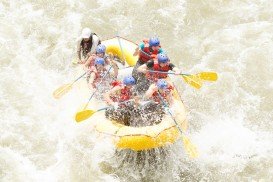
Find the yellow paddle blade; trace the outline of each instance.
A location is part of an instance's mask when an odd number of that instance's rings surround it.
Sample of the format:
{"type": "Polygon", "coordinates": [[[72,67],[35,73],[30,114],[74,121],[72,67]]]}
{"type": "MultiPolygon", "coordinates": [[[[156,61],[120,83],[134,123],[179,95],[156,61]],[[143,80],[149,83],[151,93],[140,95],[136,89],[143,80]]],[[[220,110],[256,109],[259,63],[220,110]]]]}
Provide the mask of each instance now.
{"type": "Polygon", "coordinates": [[[195,158],[199,156],[197,155],[199,155],[197,150],[195,146],[190,142],[189,138],[187,138],[184,134],[182,137],[183,144],[184,142],[184,147],[186,151],[189,155],[191,158],[195,158]]]}
{"type": "Polygon", "coordinates": [[[87,119],[93,115],[93,114],[97,112],[93,110],[84,110],[82,111],[81,111],[77,113],[76,114],[75,118],[76,122],[80,122],[87,119]]]}
{"type": "Polygon", "coordinates": [[[200,72],[202,73],[198,73],[197,75],[200,79],[208,81],[215,81],[219,78],[218,77],[217,73],[213,72],[200,72]]]}
{"type": "Polygon", "coordinates": [[[78,60],[76,58],[72,60],[72,64],[78,65],[76,64],[78,64],[78,60]]]}
{"type": "Polygon", "coordinates": [[[193,87],[197,89],[200,89],[202,86],[202,82],[199,77],[198,77],[195,75],[182,75],[183,79],[184,77],[185,82],[192,86],[193,87]]]}
{"type": "Polygon", "coordinates": [[[70,90],[72,89],[72,84],[66,84],[62,86],[57,89],[53,92],[53,97],[56,99],[58,99],[65,94],[70,90]]]}

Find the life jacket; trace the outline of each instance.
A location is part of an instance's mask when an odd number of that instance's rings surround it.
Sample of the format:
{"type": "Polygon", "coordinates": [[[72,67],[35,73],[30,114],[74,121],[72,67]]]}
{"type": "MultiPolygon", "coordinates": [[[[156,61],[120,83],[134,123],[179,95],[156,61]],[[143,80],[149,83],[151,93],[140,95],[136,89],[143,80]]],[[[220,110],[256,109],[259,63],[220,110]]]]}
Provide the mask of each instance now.
{"type": "Polygon", "coordinates": [[[153,81],[157,81],[158,79],[162,79],[167,78],[168,74],[167,73],[170,70],[169,64],[165,65],[164,67],[160,67],[157,61],[158,60],[154,61],[154,63],[152,71],[155,71],[166,72],[166,73],[153,73],[148,71],[146,75],[146,78],[153,81]]]}
{"type": "Polygon", "coordinates": [[[94,65],[92,68],[92,72],[96,73],[95,74],[95,78],[93,83],[92,84],[93,88],[96,88],[96,84],[100,82],[101,82],[102,79],[107,72],[107,68],[106,70],[104,67],[102,71],[98,71],[94,65]]]}
{"type": "Polygon", "coordinates": [[[115,102],[123,102],[131,99],[132,95],[132,94],[131,90],[119,81],[115,81],[110,84],[114,87],[119,86],[123,87],[122,88],[119,93],[120,94],[117,94],[114,96],[109,97],[115,102]]]}
{"type": "MultiPolygon", "coordinates": [[[[88,41],[84,41],[84,39],[82,39],[80,45],[82,49],[82,53],[84,56],[84,58],[87,54],[88,53],[90,52],[93,44],[93,35],[97,35],[96,36],[98,35],[95,33],[91,33],[91,34],[88,41]]],[[[101,42],[100,39],[98,45],[102,43],[101,42]]]]}
{"type": "Polygon", "coordinates": [[[146,39],[143,40],[144,45],[144,49],[142,49],[144,50],[140,49],[139,54],[139,61],[140,59],[143,63],[143,64],[152,59],[156,58],[156,57],[159,52],[159,50],[154,50],[150,47],[145,45],[149,44],[148,43],[148,40],[146,39]]]}
{"type": "MultiPolygon", "coordinates": [[[[173,86],[170,85],[166,88],[168,89],[166,89],[162,92],[160,94],[164,101],[168,100],[167,99],[167,97],[173,90],[174,89],[173,86]]],[[[155,91],[152,96],[152,98],[155,102],[160,103],[161,103],[161,99],[158,93],[158,91],[155,91]]]]}

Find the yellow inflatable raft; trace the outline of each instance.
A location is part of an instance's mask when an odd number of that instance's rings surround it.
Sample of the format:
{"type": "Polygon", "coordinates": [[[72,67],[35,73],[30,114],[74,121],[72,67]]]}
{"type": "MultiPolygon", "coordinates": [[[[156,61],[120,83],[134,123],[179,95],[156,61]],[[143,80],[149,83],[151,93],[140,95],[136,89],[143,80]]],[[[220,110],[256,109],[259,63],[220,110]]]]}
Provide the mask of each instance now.
{"type": "MultiPolygon", "coordinates": [[[[165,146],[165,145],[174,143],[180,135],[178,130],[174,122],[170,116],[166,114],[163,118],[161,123],[155,125],[142,127],[132,127],[123,125],[115,121],[106,119],[104,116],[104,112],[97,112],[92,118],[92,120],[97,121],[96,128],[98,132],[106,134],[112,136],[115,144],[117,148],[122,149],[130,149],[135,151],[146,150],[165,146]],[[100,118],[104,118],[103,120],[100,118]]],[[[138,58],[138,54],[135,54],[137,48],[137,44],[123,38],[115,38],[103,41],[102,44],[106,45],[108,54],[111,53],[117,56],[122,60],[126,61],[128,65],[133,66],[136,62],[138,58]]],[[[184,131],[186,130],[187,126],[185,108],[176,90],[173,92],[175,103],[174,101],[175,108],[176,108],[174,112],[175,118],[184,131]]]]}

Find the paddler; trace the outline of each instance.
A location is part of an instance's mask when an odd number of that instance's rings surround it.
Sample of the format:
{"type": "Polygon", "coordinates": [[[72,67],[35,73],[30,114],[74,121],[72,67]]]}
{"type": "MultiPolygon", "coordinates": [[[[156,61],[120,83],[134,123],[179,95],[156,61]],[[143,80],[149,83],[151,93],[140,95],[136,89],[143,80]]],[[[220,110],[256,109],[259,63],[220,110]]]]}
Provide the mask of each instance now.
{"type": "Polygon", "coordinates": [[[162,99],[163,99],[167,102],[169,106],[172,106],[173,102],[173,97],[172,93],[174,89],[174,88],[173,84],[164,79],[160,79],[155,83],[151,84],[149,88],[146,92],[145,94],[145,98],[150,99],[152,99],[155,103],[162,104],[162,99]],[[159,97],[161,96],[161,98],[159,97]],[[160,93],[160,96],[159,95],[160,93]]]}
{"type": "Polygon", "coordinates": [[[130,100],[134,98],[133,86],[136,84],[136,80],[131,76],[126,76],[123,80],[123,82],[116,82],[114,83],[114,87],[108,92],[104,95],[105,100],[109,105],[114,106],[111,108],[106,110],[105,114],[106,118],[121,122],[126,125],[129,125],[130,123],[131,114],[130,110],[134,107],[131,101],[130,100]]]}
{"type": "MultiPolygon", "coordinates": [[[[96,57],[98,58],[95,58],[94,66],[91,66],[89,70],[88,77],[90,74],[90,78],[89,83],[92,88],[97,88],[96,85],[102,81],[103,83],[107,83],[102,85],[110,85],[110,81],[111,82],[117,78],[118,72],[118,67],[115,61],[110,61],[111,66],[112,66],[114,71],[113,73],[111,72],[106,75],[107,74],[107,70],[110,69],[108,65],[106,65],[106,63],[104,59],[100,57],[96,57]],[[104,76],[105,75],[107,76],[104,76]],[[105,80],[102,80],[103,79],[105,80]]],[[[107,88],[103,88],[104,90],[107,88]]]]}
{"type": "Polygon", "coordinates": [[[157,54],[162,53],[163,51],[162,47],[161,49],[160,40],[156,37],[152,37],[148,40],[149,39],[144,39],[143,41],[136,50],[136,54],[138,51],[139,57],[139,58],[133,70],[132,74],[136,81],[140,80],[145,76],[141,73],[137,72],[138,67],[146,63],[150,60],[156,58],[157,54]]]}
{"type": "Polygon", "coordinates": [[[94,33],[88,28],[84,28],[82,31],[81,37],[79,41],[78,42],[77,47],[77,51],[78,63],[82,64],[85,63],[88,57],[92,55],[91,54],[95,52],[97,45],[99,45],[101,42],[98,36],[94,33]]]}
{"type": "Polygon", "coordinates": [[[172,63],[170,63],[170,59],[168,57],[165,53],[159,53],[156,59],[149,60],[146,64],[144,64],[137,69],[137,71],[145,74],[145,77],[138,83],[137,87],[137,91],[141,93],[145,92],[148,88],[149,88],[150,84],[155,83],[158,79],[162,79],[167,78],[168,74],[166,73],[171,70],[175,72],[175,74],[181,74],[181,70],[178,68],[172,63]],[[154,71],[167,72],[165,73],[158,73],[148,72],[150,71],[154,71]]]}

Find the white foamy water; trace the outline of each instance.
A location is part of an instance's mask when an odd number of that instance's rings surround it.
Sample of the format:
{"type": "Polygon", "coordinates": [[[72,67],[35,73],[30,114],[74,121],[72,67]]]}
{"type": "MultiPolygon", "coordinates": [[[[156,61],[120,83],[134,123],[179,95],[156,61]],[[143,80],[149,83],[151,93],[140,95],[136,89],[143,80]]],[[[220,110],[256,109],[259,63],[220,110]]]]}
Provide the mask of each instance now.
{"type": "Polygon", "coordinates": [[[0,120],[0,181],[273,181],[273,73],[273,20],[272,16],[273,12],[272,2],[268,0],[200,1],[141,1],[117,0],[109,2],[104,0],[92,1],[72,1],[68,0],[54,1],[33,1],[29,0],[15,1],[1,0],[0,5],[0,120]],[[199,150],[200,158],[192,160],[185,155],[180,141],[166,149],[163,153],[157,150],[150,154],[144,155],[127,152],[116,153],[110,139],[95,133],[92,122],[75,123],[73,117],[78,108],[88,99],[75,88],[60,100],[53,100],[52,93],[55,89],[65,83],[72,81],[77,75],[75,69],[71,64],[77,38],[80,34],[82,28],[88,26],[104,39],[118,34],[133,41],[139,42],[145,37],[156,35],[160,37],[163,48],[167,51],[172,61],[186,72],[191,73],[213,70],[220,74],[217,82],[204,84],[201,90],[194,90],[177,77],[176,82],[188,110],[189,136],[199,150]]]}

